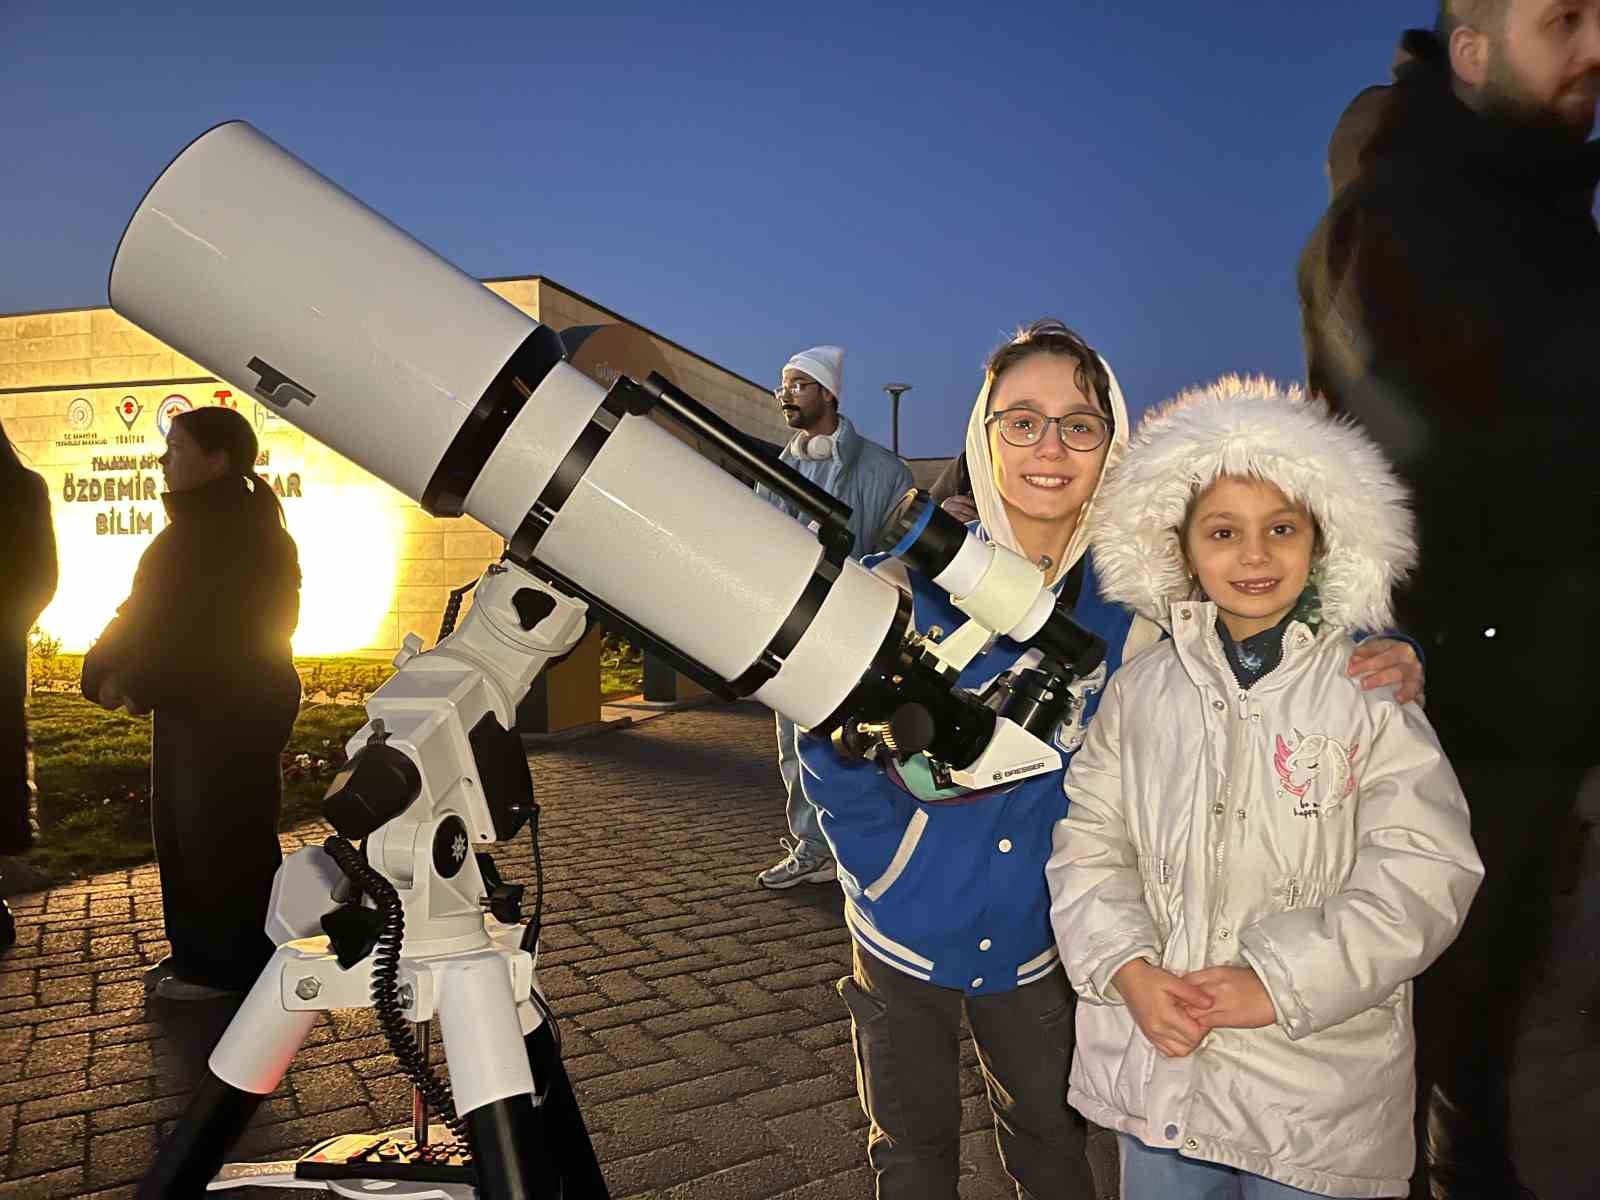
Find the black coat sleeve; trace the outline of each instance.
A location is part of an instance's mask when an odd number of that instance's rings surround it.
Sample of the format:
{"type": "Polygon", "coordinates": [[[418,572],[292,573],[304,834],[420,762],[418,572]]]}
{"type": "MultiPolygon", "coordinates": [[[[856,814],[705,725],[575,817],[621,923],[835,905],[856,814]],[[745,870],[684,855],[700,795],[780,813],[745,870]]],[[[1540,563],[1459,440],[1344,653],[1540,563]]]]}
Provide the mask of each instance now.
{"type": "Polygon", "coordinates": [[[21,479],[13,513],[5,523],[2,546],[7,576],[3,618],[7,638],[24,636],[53,597],[58,583],[58,562],[47,488],[42,479],[32,472],[26,472],[21,479]]]}
{"type": "Polygon", "coordinates": [[[1505,351],[1503,326],[1491,295],[1469,261],[1451,245],[1450,230],[1392,197],[1372,196],[1334,205],[1302,258],[1299,282],[1304,317],[1309,380],[1338,408],[1358,416],[1400,460],[1422,450],[1428,430],[1469,417],[1497,412],[1505,351]]]}
{"type": "Polygon", "coordinates": [[[173,530],[160,534],[141,559],[128,597],[84,658],[81,685],[85,698],[98,702],[100,690],[111,676],[116,675],[124,693],[147,708],[166,696],[160,666],[168,650],[167,644],[178,614],[173,595],[173,530]]]}

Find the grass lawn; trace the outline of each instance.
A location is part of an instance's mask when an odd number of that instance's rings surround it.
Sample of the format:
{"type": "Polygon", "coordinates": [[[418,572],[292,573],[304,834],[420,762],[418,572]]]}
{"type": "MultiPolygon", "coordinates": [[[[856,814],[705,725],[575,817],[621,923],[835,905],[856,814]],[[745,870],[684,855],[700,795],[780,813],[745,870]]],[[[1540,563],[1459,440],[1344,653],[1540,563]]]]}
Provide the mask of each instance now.
{"type": "MultiPolygon", "coordinates": [[[[147,862],[153,857],[149,824],[149,787],[150,719],[105,711],[78,696],[44,694],[30,699],[30,726],[39,799],[41,834],[27,861],[56,881],[147,862]]],[[[287,826],[317,815],[321,796],[343,760],[343,744],[366,720],[360,706],[323,704],[303,707],[284,758],[285,787],[282,823],[287,826]]]]}
{"type": "MultiPolygon", "coordinates": [[[[55,656],[48,671],[34,673],[35,683],[59,690],[36,691],[29,703],[41,833],[27,861],[56,882],[147,862],[153,857],[149,823],[150,718],[107,712],[76,694],[82,656],[55,656]]],[[[358,704],[307,703],[302,709],[283,759],[285,784],[281,825],[285,828],[318,815],[321,797],[344,760],[343,745],[365,722],[365,710],[358,704]]],[[[307,698],[360,698],[393,673],[388,663],[351,659],[296,660],[307,698]]],[[[604,701],[640,692],[643,668],[637,650],[609,643],[602,655],[600,685],[604,701]]]]}

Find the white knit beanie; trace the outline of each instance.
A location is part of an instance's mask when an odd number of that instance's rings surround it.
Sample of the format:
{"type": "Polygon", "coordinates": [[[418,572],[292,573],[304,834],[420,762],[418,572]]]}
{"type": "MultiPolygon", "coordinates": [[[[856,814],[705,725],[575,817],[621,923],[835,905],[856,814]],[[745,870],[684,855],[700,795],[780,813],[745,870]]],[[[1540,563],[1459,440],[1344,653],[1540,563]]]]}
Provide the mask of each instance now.
{"type": "Polygon", "coordinates": [[[785,365],[784,369],[800,371],[812,378],[836,398],[841,397],[843,348],[835,345],[822,345],[796,353],[785,365]]]}

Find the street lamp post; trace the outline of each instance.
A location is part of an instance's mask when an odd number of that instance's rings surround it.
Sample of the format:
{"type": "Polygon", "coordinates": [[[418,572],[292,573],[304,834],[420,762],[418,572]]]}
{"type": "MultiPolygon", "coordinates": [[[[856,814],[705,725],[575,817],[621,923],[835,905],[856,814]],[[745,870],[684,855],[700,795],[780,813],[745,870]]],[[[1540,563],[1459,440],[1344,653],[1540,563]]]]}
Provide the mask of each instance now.
{"type": "Polygon", "coordinates": [[[890,395],[892,410],[892,449],[895,454],[899,456],[899,428],[898,415],[901,396],[904,392],[911,390],[912,385],[907,383],[887,383],[882,388],[890,395]]]}

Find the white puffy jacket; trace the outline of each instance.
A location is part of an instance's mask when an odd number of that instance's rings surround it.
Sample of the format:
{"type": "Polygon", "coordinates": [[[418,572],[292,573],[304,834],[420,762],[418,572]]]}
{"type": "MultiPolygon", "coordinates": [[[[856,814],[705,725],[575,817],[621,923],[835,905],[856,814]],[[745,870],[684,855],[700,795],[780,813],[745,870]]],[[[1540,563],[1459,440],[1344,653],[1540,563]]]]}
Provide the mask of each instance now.
{"type": "Polygon", "coordinates": [[[1344,673],[1354,645],[1345,629],[1382,627],[1390,583],[1410,559],[1410,524],[1385,463],[1359,433],[1268,385],[1235,379],[1149,417],[1124,464],[1106,486],[1094,543],[1106,594],[1167,625],[1172,637],[1117,671],[1064,782],[1070,803],[1047,868],[1053,925],[1066,971],[1081,996],[1069,1101],[1090,1120],[1198,1159],[1234,1166],[1317,1194],[1354,1197],[1404,1195],[1413,1168],[1414,1049],[1410,983],[1453,941],[1483,874],[1462,792],[1421,709],[1394,702],[1392,689],[1364,691],[1344,673]],[[1227,665],[1211,603],[1190,600],[1175,533],[1190,495],[1220,474],[1251,474],[1271,481],[1313,510],[1324,538],[1322,628],[1287,624],[1281,664],[1244,691],[1227,665]],[[1178,975],[1216,965],[1251,966],[1271,996],[1277,1024],[1254,1030],[1216,1029],[1186,1058],[1163,1058],[1138,1028],[1110,980],[1137,956],[1178,975]]]}

